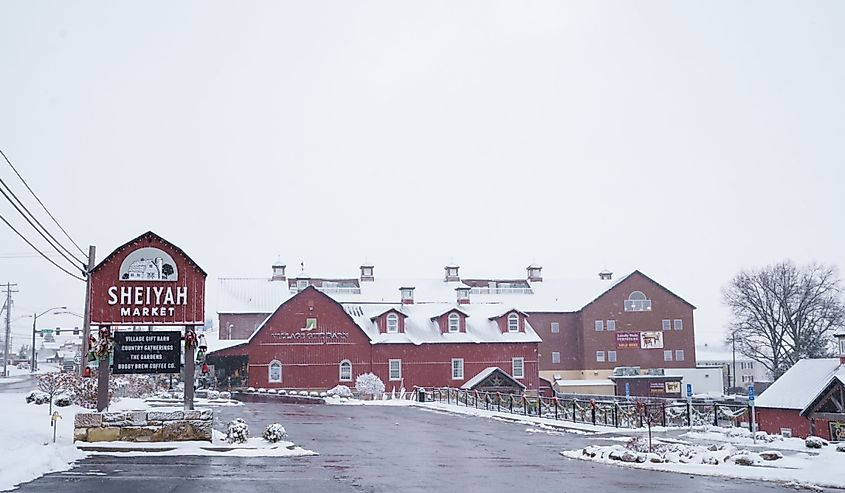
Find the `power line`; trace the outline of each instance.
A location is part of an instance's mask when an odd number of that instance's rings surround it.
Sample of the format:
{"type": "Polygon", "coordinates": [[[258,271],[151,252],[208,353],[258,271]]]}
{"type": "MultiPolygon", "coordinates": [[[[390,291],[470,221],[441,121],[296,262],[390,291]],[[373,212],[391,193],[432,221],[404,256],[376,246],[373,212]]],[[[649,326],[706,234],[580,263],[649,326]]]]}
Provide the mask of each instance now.
{"type": "Polygon", "coordinates": [[[0,219],[8,226],[22,239],[32,248],[38,253],[45,259],[52,264],[67,274],[74,278],[84,282],[85,279],[67,270],[58,264],[46,255],[34,245],[23,235],[5,218],[0,214],[0,219]]]}
{"type": "Polygon", "coordinates": [[[59,248],[60,247],[71,255],[73,255],[57,241],[41,224],[18,198],[0,177],[0,184],[8,190],[11,195],[11,197],[0,187],[0,192],[13,206],[18,212],[36,231],[52,247],[74,266],[76,262],[81,262],[80,260],[64,254],[59,248]],[[18,202],[20,207],[12,199],[12,197],[18,202]],[[27,215],[32,216],[32,220],[27,215]]]}
{"type": "Polygon", "coordinates": [[[87,255],[60,224],[35,193],[29,186],[5,154],[1,148],[0,150],[0,154],[25,186],[48,215],[59,228],[71,242],[80,252],[83,256],[83,257],[87,259],[87,255]]]}

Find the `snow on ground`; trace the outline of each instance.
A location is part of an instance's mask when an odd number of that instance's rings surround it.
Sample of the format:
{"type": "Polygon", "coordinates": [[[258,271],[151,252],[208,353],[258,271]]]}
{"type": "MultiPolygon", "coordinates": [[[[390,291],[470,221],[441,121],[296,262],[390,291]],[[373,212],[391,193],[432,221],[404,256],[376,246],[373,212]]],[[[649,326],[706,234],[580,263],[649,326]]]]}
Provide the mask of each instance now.
{"type": "Polygon", "coordinates": [[[271,443],[259,437],[252,437],[242,444],[231,444],[226,441],[224,433],[214,430],[212,443],[199,441],[183,442],[161,442],[140,444],[133,442],[101,442],[80,444],[84,447],[95,447],[99,449],[90,453],[99,455],[128,456],[214,456],[251,457],[293,457],[318,455],[317,453],[297,446],[292,442],[286,441],[271,443]]]}
{"type": "Polygon", "coordinates": [[[816,449],[807,449],[803,440],[795,438],[783,439],[758,433],[758,440],[755,445],[749,431],[736,428],[726,429],[708,427],[703,430],[686,433],[681,436],[693,443],[655,439],[655,453],[647,453],[647,441],[641,436],[629,445],[614,445],[602,447],[590,446],[583,449],[560,452],[565,457],[627,467],[679,473],[779,482],[789,486],[806,489],[835,488],[845,488],[845,478],[841,473],[845,460],[845,453],[837,451],[835,444],[816,449]],[[711,442],[723,442],[718,445],[711,442]]]}
{"type": "MultiPolygon", "coordinates": [[[[7,370],[10,377],[33,374],[37,375],[46,373],[59,371],[59,365],[52,363],[43,363],[39,362],[37,370],[33,373],[28,367],[24,368],[19,368],[14,365],[8,365],[7,370]]],[[[2,373],[2,366],[0,366],[0,373],[2,373]]]]}
{"type": "Polygon", "coordinates": [[[26,404],[25,399],[26,393],[0,393],[0,407],[3,411],[3,425],[0,429],[0,465],[0,490],[7,490],[22,482],[29,481],[49,472],[63,471],[71,468],[74,461],[84,458],[87,454],[77,449],[73,444],[73,416],[84,409],[74,406],[61,408],[53,407],[62,417],[58,422],[56,437],[56,444],[52,443],[52,430],[48,405],[26,404]]]}

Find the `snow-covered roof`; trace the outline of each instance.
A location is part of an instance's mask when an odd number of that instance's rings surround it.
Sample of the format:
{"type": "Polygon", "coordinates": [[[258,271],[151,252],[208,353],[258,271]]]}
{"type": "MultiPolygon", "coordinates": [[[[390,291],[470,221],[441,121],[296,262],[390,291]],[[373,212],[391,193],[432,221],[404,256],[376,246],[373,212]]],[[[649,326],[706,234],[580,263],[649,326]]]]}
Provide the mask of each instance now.
{"type": "MultiPolygon", "coordinates": [[[[579,310],[626,277],[613,281],[601,280],[597,277],[586,279],[565,279],[524,282],[527,287],[487,286],[470,286],[460,281],[445,281],[441,279],[396,279],[380,278],[373,281],[360,281],[358,288],[325,288],[319,289],[340,303],[361,303],[376,302],[391,303],[401,301],[399,287],[414,287],[414,303],[453,303],[457,300],[456,287],[471,288],[470,303],[497,303],[524,311],[574,312],[579,310]]],[[[266,278],[219,278],[217,309],[218,313],[271,313],[282,303],[296,294],[297,290],[290,287],[288,281],[272,281],[266,278]]]]}
{"type": "Polygon", "coordinates": [[[561,387],[584,386],[615,386],[615,383],[607,379],[585,380],[571,380],[555,379],[553,383],[561,387]]]}
{"type": "MultiPolygon", "coordinates": [[[[488,367],[483,370],[470,379],[466,381],[462,386],[461,384],[461,389],[471,389],[478,384],[495,372],[498,371],[506,375],[511,376],[498,367],[488,367]]],[[[514,382],[523,388],[526,388],[523,384],[516,380],[510,377],[513,382],[514,382]]]]}
{"type": "Polygon", "coordinates": [[[845,383],[845,365],[841,365],[838,358],[824,358],[822,359],[801,359],[760,395],[756,400],[756,407],[794,409],[803,410],[814,401],[835,377],[845,383]]]}
{"type": "Polygon", "coordinates": [[[834,332],[834,335],[835,337],[840,336],[845,336],[845,327],[841,327],[834,332]]]}
{"type": "Polygon", "coordinates": [[[458,305],[454,303],[432,303],[405,305],[399,303],[389,304],[372,304],[342,303],[343,308],[374,344],[393,343],[410,343],[414,344],[435,343],[489,343],[512,342],[542,342],[527,320],[524,327],[524,332],[502,332],[496,321],[489,319],[501,310],[501,305],[482,304],[458,305]],[[381,333],[373,318],[392,309],[406,315],[404,322],[404,333],[381,333]],[[466,315],[466,332],[443,332],[437,321],[432,319],[453,310],[458,310],[466,315]]]}

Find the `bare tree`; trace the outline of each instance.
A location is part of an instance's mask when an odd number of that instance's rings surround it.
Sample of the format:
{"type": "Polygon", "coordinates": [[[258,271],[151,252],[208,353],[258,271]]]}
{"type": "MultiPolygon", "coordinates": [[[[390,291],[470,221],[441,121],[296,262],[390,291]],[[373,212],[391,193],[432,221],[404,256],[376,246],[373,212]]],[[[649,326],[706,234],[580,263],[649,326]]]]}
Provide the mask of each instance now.
{"type": "Polygon", "coordinates": [[[777,378],[800,359],[825,357],[831,354],[833,340],[832,335],[835,330],[845,325],[845,305],[843,305],[841,281],[835,267],[812,263],[804,267],[797,266],[790,260],[758,269],[740,272],[723,291],[723,301],[731,308],[732,316],[729,326],[730,334],[727,340],[736,342],[738,351],[745,356],[762,364],[777,378]]]}

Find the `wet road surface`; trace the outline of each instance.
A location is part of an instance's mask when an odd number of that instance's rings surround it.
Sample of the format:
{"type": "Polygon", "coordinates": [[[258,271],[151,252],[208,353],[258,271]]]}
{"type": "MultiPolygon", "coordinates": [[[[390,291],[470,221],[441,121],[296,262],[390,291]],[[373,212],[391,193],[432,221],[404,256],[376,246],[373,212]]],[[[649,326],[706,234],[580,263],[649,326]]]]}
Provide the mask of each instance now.
{"type": "Polygon", "coordinates": [[[630,492],[740,492],[747,493],[787,491],[777,485],[747,481],[644,471],[561,458],[558,451],[577,448],[602,441],[582,435],[563,433],[527,433],[527,425],[425,410],[416,407],[338,406],[251,403],[241,407],[216,409],[216,429],[235,416],[245,418],[253,436],[258,436],[266,425],[277,421],[285,426],[292,442],[321,454],[315,457],[285,458],[185,457],[130,457],[92,456],[68,472],[52,474],[22,486],[20,492],[91,492],[95,491],[148,492],[242,492],[265,491],[314,492],[511,492],[518,491],[557,492],[621,491],[630,492]]]}

